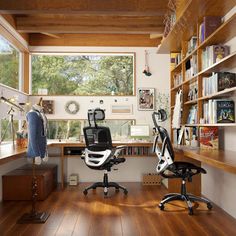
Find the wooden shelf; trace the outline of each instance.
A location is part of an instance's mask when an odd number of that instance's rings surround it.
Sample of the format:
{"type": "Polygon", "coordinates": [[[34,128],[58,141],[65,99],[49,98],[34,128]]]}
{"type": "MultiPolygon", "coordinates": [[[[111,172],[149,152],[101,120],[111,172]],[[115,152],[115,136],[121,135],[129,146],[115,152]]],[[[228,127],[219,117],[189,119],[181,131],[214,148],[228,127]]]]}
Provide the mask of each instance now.
{"type": "Polygon", "coordinates": [[[236,125],[236,123],[219,123],[215,124],[185,124],[186,127],[235,127],[236,125]]]}
{"type": "Polygon", "coordinates": [[[183,62],[183,59],[180,63],[175,66],[176,67],[171,70],[172,74],[174,72],[180,72],[182,67],[181,66],[183,62]]]}
{"type": "Polygon", "coordinates": [[[209,74],[213,72],[219,72],[228,71],[236,67],[236,51],[232,53],[218,62],[207,68],[201,71],[197,74],[197,76],[207,74],[209,74]]]}
{"type": "Polygon", "coordinates": [[[181,45],[182,41],[187,41],[192,37],[190,36],[196,35],[197,29],[197,24],[202,21],[203,17],[206,15],[224,16],[227,12],[235,6],[235,2],[231,0],[214,0],[216,1],[208,0],[189,0],[182,14],[178,19],[172,29],[169,33],[166,38],[164,38],[158,48],[157,53],[163,54],[164,53],[177,52],[181,51],[181,45]]]}
{"type": "Polygon", "coordinates": [[[192,104],[196,104],[198,101],[198,99],[193,100],[189,101],[188,101],[183,104],[187,105],[192,104]]]}
{"type": "Polygon", "coordinates": [[[230,93],[234,93],[236,91],[236,87],[231,88],[227,89],[226,89],[222,91],[206,96],[201,97],[197,100],[206,100],[217,97],[224,95],[229,95],[230,93]]]}
{"type": "Polygon", "coordinates": [[[215,31],[203,42],[200,44],[198,48],[205,48],[206,46],[218,44],[223,44],[231,39],[236,36],[236,12],[232,17],[225,22],[215,31]]]}
{"type": "Polygon", "coordinates": [[[177,86],[173,88],[171,88],[171,91],[174,91],[179,89],[183,84],[182,82],[181,84],[180,84],[177,86]]]}

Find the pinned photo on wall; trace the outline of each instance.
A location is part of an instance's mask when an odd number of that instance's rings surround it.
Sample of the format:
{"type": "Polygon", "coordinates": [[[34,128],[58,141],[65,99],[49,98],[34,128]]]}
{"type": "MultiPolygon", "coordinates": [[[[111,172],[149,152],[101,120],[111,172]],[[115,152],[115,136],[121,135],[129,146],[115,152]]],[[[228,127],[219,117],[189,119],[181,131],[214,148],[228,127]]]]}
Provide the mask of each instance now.
{"type": "Polygon", "coordinates": [[[138,88],[138,110],[154,110],[155,93],[155,89],[153,88],[138,88]]]}

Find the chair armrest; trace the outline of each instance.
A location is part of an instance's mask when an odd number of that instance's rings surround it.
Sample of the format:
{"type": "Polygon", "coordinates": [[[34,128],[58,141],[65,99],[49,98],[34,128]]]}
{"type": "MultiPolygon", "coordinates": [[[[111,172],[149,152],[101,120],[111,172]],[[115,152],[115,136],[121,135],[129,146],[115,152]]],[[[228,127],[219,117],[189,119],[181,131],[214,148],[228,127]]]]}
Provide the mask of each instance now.
{"type": "Polygon", "coordinates": [[[116,158],[120,155],[121,151],[125,149],[127,146],[121,145],[123,146],[116,146],[114,149],[114,156],[113,154],[114,158],[116,158]]]}

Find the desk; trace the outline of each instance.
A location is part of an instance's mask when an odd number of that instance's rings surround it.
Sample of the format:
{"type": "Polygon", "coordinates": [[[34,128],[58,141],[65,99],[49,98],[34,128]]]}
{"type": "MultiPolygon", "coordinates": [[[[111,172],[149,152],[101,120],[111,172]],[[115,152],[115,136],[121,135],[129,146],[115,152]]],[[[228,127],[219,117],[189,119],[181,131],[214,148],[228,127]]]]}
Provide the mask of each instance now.
{"type": "MultiPolygon", "coordinates": [[[[204,150],[199,148],[195,148],[181,145],[176,145],[175,147],[174,145],[175,156],[175,160],[178,161],[186,161],[194,164],[201,167],[201,163],[204,163],[214,167],[221,170],[235,174],[236,174],[236,152],[232,151],[214,150],[204,150]]],[[[201,195],[201,175],[197,175],[193,177],[193,181],[191,183],[187,183],[187,187],[188,191],[196,195],[201,195]]],[[[170,192],[179,192],[179,188],[181,180],[173,179],[172,179],[168,181],[168,188],[170,192]]]]}
{"type": "MultiPolygon", "coordinates": [[[[191,162],[199,166],[203,163],[205,163],[216,168],[235,174],[236,174],[236,152],[231,151],[215,150],[202,150],[198,148],[193,148],[179,145],[174,147],[176,156],[176,160],[186,161],[191,162]]],[[[10,161],[18,159],[24,157],[26,153],[26,149],[18,148],[13,148],[12,144],[7,145],[0,145],[0,165],[4,164],[10,161]]],[[[61,149],[61,156],[60,154],[61,162],[61,180],[62,188],[64,185],[64,160],[67,158],[80,158],[80,156],[73,156],[63,155],[64,147],[72,146],[81,147],[85,147],[85,143],[75,143],[61,142],[49,141],[48,146],[51,147],[57,147],[61,149]]],[[[144,147],[151,148],[153,143],[147,142],[134,142],[126,143],[116,142],[113,146],[124,145],[130,147],[144,147]]],[[[194,176],[192,186],[194,187],[189,186],[192,193],[197,194],[201,193],[201,176],[194,176]]],[[[180,191],[176,188],[180,186],[176,184],[175,180],[170,180],[169,189],[175,191],[180,191]]],[[[150,153],[147,155],[128,155],[124,157],[138,157],[142,156],[145,157],[154,155],[150,153]]]]}
{"type": "MultiPolygon", "coordinates": [[[[127,147],[128,147],[127,154],[125,157],[138,157],[136,158],[153,156],[155,154],[151,153],[152,143],[150,142],[126,142],[128,143],[120,142],[113,142],[113,147],[123,145],[127,147]]],[[[85,143],[77,142],[65,142],[53,141],[49,140],[48,143],[48,147],[55,147],[60,149],[60,161],[61,175],[60,177],[61,187],[64,188],[65,174],[64,164],[66,159],[69,158],[79,158],[82,156],[78,155],[64,155],[64,148],[67,147],[78,147],[85,148],[85,143]]],[[[8,162],[14,160],[24,157],[26,154],[26,149],[24,148],[13,148],[12,144],[8,144],[10,145],[0,145],[0,165],[8,162]]]]}
{"type": "MultiPolygon", "coordinates": [[[[151,149],[153,144],[150,142],[126,142],[128,143],[120,142],[113,142],[113,147],[120,146],[125,146],[127,147],[127,151],[126,155],[123,156],[126,157],[136,157],[138,158],[143,157],[147,157],[156,156],[151,152],[150,148],[151,149]]],[[[61,187],[64,188],[65,176],[65,172],[64,168],[65,164],[65,160],[68,158],[79,158],[82,156],[78,155],[65,155],[64,152],[64,148],[67,147],[78,147],[85,148],[85,143],[76,142],[72,143],[68,142],[54,142],[54,141],[48,145],[50,146],[48,147],[57,147],[61,149],[61,153],[60,158],[61,156],[61,164],[60,162],[61,170],[61,178],[60,183],[61,181],[61,187]]]]}

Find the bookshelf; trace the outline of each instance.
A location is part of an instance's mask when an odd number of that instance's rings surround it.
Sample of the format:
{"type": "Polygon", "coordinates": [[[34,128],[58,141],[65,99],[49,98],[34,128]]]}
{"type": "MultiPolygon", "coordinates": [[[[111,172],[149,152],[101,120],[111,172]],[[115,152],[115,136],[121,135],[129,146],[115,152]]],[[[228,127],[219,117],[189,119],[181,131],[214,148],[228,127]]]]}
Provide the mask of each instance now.
{"type": "MultiPolygon", "coordinates": [[[[170,85],[171,117],[171,122],[173,117],[176,93],[181,89],[183,93],[181,125],[187,127],[235,127],[236,123],[202,123],[205,103],[212,99],[225,98],[230,98],[236,94],[236,87],[224,89],[223,91],[215,92],[206,96],[203,93],[203,78],[208,77],[214,72],[226,72],[230,71],[236,67],[236,51],[230,51],[230,53],[222,59],[203,68],[204,63],[202,54],[204,50],[212,45],[224,44],[225,43],[236,37],[236,13],[233,13],[231,17],[223,22],[223,23],[201,42],[200,41],[200,26],[203,21],[205,16],[218,16],[223,17],[235,6],[235,2],[230,0],[221,1],[217,0],[189,0],[184,6],[177,18],[175,25],[172,28],[169,33],[162,41],[158,48],[157,53],[179,53],[181,56],[177,65],[171,67],[170,75],[171,79],[170,85]],[[197,108],[197,116],[191,124],[188,124],[189,111],[195,107],[197,108]],[[188,49],[188,42],[193,36],[197,36],[197,41],[196,46],[190,52],[188,49]],[[197,85],[196,96],[190,97],[191,87],[195,82],[197,85]],[[194,60],[196,68],[189,74],[185,72],[190,68],[186,65],[190,62],[192,68],[192,61],[194,60]],[[176,85],[176,77],[177,75],[182,78],[176,85]]],[[[171,137],[173,141],[173,129],[171,129],[171,137]]],[[[180,2],[184,0],[179,0],[180,2]]]]}

